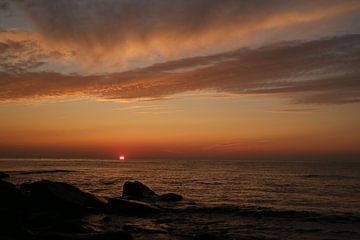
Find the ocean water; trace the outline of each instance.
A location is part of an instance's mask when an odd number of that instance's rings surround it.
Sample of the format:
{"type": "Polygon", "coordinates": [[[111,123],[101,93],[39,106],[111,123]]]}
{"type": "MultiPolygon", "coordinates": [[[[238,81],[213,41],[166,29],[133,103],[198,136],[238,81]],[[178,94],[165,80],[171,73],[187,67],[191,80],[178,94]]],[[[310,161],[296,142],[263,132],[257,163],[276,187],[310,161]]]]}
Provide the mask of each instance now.
{"type": "Polygon", "coordinates": [[[360,161],[272,161],[216,160],[174,160],[170,159],[156,160],[90,160],[78,159],[74,160],[54,159],[1,159],[0,170],[11,175],[10,181],[18,184],[43,179],[67,182],[103,198],[121,196],[123,183],[127,180],[140,180],[158,193],[174,192],[183,195],[186,200],[171,207],[173,211],[171,215],[151,220],[142,224],[165,228],[177,236],[195,233],[201,231],[209,231],[229,239],[360,239],[360,161]]]}

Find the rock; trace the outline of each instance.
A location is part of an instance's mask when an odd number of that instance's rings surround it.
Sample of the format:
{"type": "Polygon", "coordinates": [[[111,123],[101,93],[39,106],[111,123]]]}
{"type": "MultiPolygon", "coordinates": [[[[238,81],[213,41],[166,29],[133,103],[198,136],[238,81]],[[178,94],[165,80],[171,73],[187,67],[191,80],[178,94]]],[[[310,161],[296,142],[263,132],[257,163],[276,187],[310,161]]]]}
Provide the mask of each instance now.
{"type": "Polygon", "coordinates": [[[220,240],[220,238],[212,234],[208,233],[203,233],[205,234],[201,234],[194,236],[194,238],[192,239],[197,240],[220,240]]]}
{"type": "Polygon", "coordinates": [[[111,220],[112,219],[108,216],[106,216],[102,218],[101,221],[105,223],[109,223],[111,220]]]}
{"type": "Polygon", "coordinates": [[[85,222],[81,221],[83,220],[75,219],[77,220],[71,220],[60,222],[58,223],[53,225],[46,229],[47,232],[51,232],[68,233],[75,233],[73,234],[80,233],[92,233],[96,232],[93,227],[85,222]]]}
{"type": "Polygon", "coordinates": [[[3,181],[0,180],[0,207],[3,208],[3,207],[8,208],[13,208],[11,207],[18,208],[20,204],[24,204],[25,199],[25,195],[13,184],[9,182],[3,181]]]}
{"type": "Polygon", "coordinates": [[[157,234],[168,234],[168,233],[165,229],[151,226],[144,226],[133,224],[125,224],[123,227],[124,230],[130,232],[144,233],[157,234]]]}
{"type": "Polygon", "coordinates": [[[184,198],[181,195],[173,193],[165,193],[167,194],[160,195],[159,199],[162,201],[166,201],[171,202],[176,201],[180,201],[184,198]]]}
{"type": "Polygon", "coordinates": [[[21,189],[29,192],[30,194],[31,206],[36,209],[41,210],[50,211],[48,210],[54,211],[60,213],[71,214],[75,214],[83,211],[88,208],[93,208],[100,207],[104,205],[98,198],[91,194],[82,191],[76,187],[66,183],[58,182],[54,182],[46,180],[40,181],[28,184],[22,184],[21,189]]]}
{"type": "Polygon", "coordinates": [[[119,231],[115,232],[108,232],[99,234],[96,236],[92,236],[94,237],[88,239],[92,240],[133,240],[133,238],[129,233],[122,231],[119,231]]]}
{"type": "Polygon", "coordinates": [[[114,232],[95,233],[81,234],[74,234],[54,233],[43,233],[39,235],[37,235],[35,239],[38,240],[50,240],[48,239],[55,240],[133,240],[133,238],[129,233],[122,231],[116,231],[114,232]]]}
{"type": "Polygon", "coordinates": [[[130,182],[131,181],[126,181],[123,186],[123,192],[122,196],[125,198],[132,199],[149,199],[156,198],[157,196],[157,194],[144,184],[138,181],[130,182]]]}
{"type": "Polygon", "coordinates": [[[27,198],[16,186],[11,183],[0,180],[0,234],[3,233],[18,234],[24,230],[24,225],[26,214],[27,198]]]}
{"type": "Polygon", "coordinates": [[[35,240],[30,232],[23,229],[16,229],[9,233],[4,232],[0,231],[0,239],[3,240],[35,240]]]}
{"type": "Polygon", "coordinates": [[[11,177],[7,174],[6,173],[0,172],[0,180],[7,178],[11,177]]]}
{"type": "Polygon", "coordinates": [[[109,210],[112,212],[129,215],[138,216],[142,216],[153,215],[159,213],[161,210],[158,208],[151,205],[150,204],[139,201],[133,200],[127,200],[119,198],[110,198],[108,202],[109,210]]]}

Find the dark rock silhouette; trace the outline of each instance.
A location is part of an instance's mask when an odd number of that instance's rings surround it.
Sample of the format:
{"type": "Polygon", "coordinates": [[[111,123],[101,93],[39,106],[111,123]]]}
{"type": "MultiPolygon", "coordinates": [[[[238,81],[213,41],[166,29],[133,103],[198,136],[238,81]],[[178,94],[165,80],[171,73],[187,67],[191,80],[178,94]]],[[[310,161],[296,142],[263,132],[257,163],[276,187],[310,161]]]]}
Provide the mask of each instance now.
{"type": "Polygon", "coordinates": [[[52,225],[45,229],[48,232],[69,233],[94,233],[96,232],[93,227],[88,224],[85,222],[79,219],[70,219],[72,220],[62,221],[52,225]]]}
{"type": "Polygon", "coordinates": [[[165,193],[167,194],[160,195],[159,198],[162,201],[174,202],[175,201],[180,201],[184,198],[181,195],[173,193],[165,193]]]}
{"type": "Polygon", "coordinates": [[[123,192],[122,197],[127,199],[142,200],[158,200],[172,202],[176,201],[180,201],[184,198],[181,195],[173,193],[167,193],[159,196],[158,194],[157,194],[147,186],[144,184],[138,181],[130,182],[131,181],[126,181],[123,186],[123,192]]]}
{"type": "Polygon", "coordinates": [[[157,194],[152,190],[144,184],[138,181],[130,182],[131,181],[126,181],[123,186],[123,192],[122,196],[125,198],[132,199],[152,199],[157,197],[157,194]]]}
{"type": "Polygon", "coordinates": [[[168,234],[168,233],[165,229],[157,227],[142,226],[127,224],[122,228],[127,231],[132,231],[144,233],[162,234],[168,234]]]}
{"type": "Polygon", "coordinates": [[[28,184],[22,184],[21,189],[30,193],[30,203],[33,208],[43,210],[50,210],[62,213],[67,211],[67,214],[72,213],[78,213],[85,210],[89,208],[93,208],[100,207],[105,204],[92,194],[82,191],[76,187],[66,183],[58,182],[54,182],[46,180],[40,181],[28,184]]]}
{"type": "Polygon", "coordinates": [[[0,180],[0,207],[3,208],[3,207],[8,208],[15,208],[19,207],[20,204],[24,204],[26,196],[13,184],[9,182],[0,180]]]}
{"type": "Polygon", "coordinates": [[[204,234],[200,234],[193,237],[195,238],[192,239],[197,240],[220,240],[220,238],[212,234],[208,233],[202,233],[204,234]]]}
{"type": "Polygon", "coordinates": [[[153,215],[158,213],[162,210],[150,204],[139,201],[133,200],[129,200],[118,198],[112,198],[108,200],[108,205],[111,212],[115,212],[119,214],[124,214],[128,215],[141,216],[153,215]]]}
{"type": "Polygon", "coordinates": [[[123,231],[116,231],[112,232],[94,233],[67,234],[61,233],[43,233],[39,235],[38,235],[33,239],[40,240],[91,240],[133,240],[132,236],[128,233],[123,231]]]}
{"type": "MultiPolygon", "coordinates": [[[[107,203],[101,201],[95,196],[67,183],[44,180],[31,183],[27,183],[21,184],[20,188],[9,182],[0,179],[0,240],[20,240],[24,239],[39,240],[51,239],[56,240],[83,240],[87,239],[92,240],[109,240],[113,239],[122,240],[133,240],[131,234],[125,231],[137,234],[161,234],[165,235],[170,234],[164,229],[152,226],[146,226],[130,224],[125,224],[119,228],[99,229],[97,225],[94,225],[86,218],[94,216],[101,216],[100,222],[106,225],[112,226],[112,215],[117,215],[122,218],[139,219],[157,216],[155,215],[164,213],[169,209],[157,207],[158,201],[178,201],[182,199],[182,196],[174,193],[168,193],[160,196],[148,187],[142,183],[137,181],[131,182],[125,182],[123,192],[123,197],[114,198],[110,198],[107,203]]],[[[2,174],[3,178],[7,178],[6,174],[2,174]]]]}
{"type": "Polygon", "coordinates": [[[7,174],[6,173],[0,172],[0,180],[7,178],[11,177],[7,174]]]}
{"type": "Polygon", "coordinates": [[[26,214],[27,200],[26,196],[13,184],[5,181],[0,180],[0,239],[6,238],[4,237],[8,235],[14,236],[14,233],[17,237],[26,235],[25,226],[24,228],[26,214]]]}

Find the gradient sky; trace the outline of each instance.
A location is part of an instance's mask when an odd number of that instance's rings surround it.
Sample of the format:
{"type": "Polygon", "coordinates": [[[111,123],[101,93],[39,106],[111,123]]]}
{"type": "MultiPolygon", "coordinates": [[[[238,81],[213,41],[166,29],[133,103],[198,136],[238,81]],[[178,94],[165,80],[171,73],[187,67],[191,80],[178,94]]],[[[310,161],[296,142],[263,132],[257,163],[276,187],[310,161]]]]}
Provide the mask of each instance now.
{"type": "Polygon", "coordinates": [[[119,154],[133,158],[273,158],[324,157],[359,158],[360,152],[360,1],[306,1],[172,0],[55,0],[0,0],[0,157],[19,157],[116,158],[119,154]]]}

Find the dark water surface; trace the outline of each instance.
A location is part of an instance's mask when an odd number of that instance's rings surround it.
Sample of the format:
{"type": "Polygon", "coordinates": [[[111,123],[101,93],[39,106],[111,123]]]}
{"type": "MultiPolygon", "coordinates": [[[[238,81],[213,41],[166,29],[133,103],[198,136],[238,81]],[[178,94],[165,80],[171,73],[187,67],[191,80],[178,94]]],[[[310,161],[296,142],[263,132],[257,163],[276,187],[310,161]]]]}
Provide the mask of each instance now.
{"type": "MultiPolygon", "coordinates": [[[[265,161],[221,160],[135,160],[118,161],[114,160],[63,160],[33,159],[29,160],[13,159],[1,159],[0,170],[11,174],[11,182],[18,183],[46,179],[71,183],[86,191],[105,198],[120,196],[122,185],[126,180],[139,180],[149,186],[157,193],[174,192],[184,196],[186,200],[174,206],[171,214],[143,222],[138,220],[135,224],[159,227],[176,232],[176,236],[193,234],[200,231],[212,232],[227,239],[360,239],[360,161],[265,161]]],[[[159,237],[151,236],[155,239],[168,239],[159,237]]]]}

